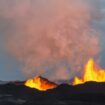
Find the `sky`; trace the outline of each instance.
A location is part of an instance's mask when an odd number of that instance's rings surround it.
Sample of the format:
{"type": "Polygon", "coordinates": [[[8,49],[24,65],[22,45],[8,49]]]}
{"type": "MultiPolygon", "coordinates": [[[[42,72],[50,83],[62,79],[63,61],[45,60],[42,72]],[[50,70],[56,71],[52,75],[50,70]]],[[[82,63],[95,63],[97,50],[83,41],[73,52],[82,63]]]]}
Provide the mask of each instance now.
{"type": "Polygon", "coordinates": [[[74,76],[79,75],[83,72],[83,67],[84,65],[90,57],[93,57],[97,63],[99,63],[105,69],[105,45],[104,47],[105,41],[105,29],[104,31],[105,25],[105,1],[103,0],[46,0],[0,0],[0,80],[8,81],[13,80],[23,80],[34,77],[34,76],[41,75],[51,80],[61,80],[72,79],[74,76]]]}

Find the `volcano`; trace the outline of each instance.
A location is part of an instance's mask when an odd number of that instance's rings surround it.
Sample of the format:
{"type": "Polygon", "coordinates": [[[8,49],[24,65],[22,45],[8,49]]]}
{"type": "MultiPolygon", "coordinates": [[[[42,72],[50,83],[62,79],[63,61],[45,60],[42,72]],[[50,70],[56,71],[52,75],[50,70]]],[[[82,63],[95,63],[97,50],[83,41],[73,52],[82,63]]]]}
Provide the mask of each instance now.
{"type": "Polygon", "coordinates": [[[75,77],[73,83],[73,85],[82,84],[89,81],[103,82],[105,82],[105,71],[103,68],[102,70],[100,66],[99,68],[99,66],[95,64],[94,60],[92,58],[90,59],[89,60],[85,66],[84,72],[82,78],[75,77]]]}
{"type": "Polygon", "coordinates": [[[22,82],[17,81],[13,82],[9,82],[5,83],[1,81],[0,88],[0,105],[48,105],[46,104],[55,105],[90,105],[88,104],[97,105],[104,105],[105,103],[105,71],[104,69],[100,69],[100,67],[96,65],[93,59],[90,59],[85,66],[84,73],[82,77],[81,78],[77,77],[74,78],[71,85],[69,84],[61,84],[59,85],[55,83],[50,81],[47,79],[40,76],[35,77],[26,81],[20,81],[22,82]]]}
{"type": "Polygon", "coordinates": [[[29,86],[28,87],[37,89],[41,91],[45,91],[49,89],[52,89],[57,87],[57,84],[54,83],[49,81],[49,80],[44,78],[40,76],[36,76],[38,77],[34,77],[33,79],[30,79],[25,82],[25,86],[29,86]]]}
{"type": "Polygon", "coordinates": [[[74,85],[62,84],[60,85],[55,88],[44,91],[41,91],[37,89],[28,87],[24,85],[25,81],[21,82],[12,82],[5,84],[0,85],[0,105],[48,105],[46,104],[53,105],[90,105],[88,104],[97,105],[104,105],[105,103],[105,83],[99,82],[101,83],[93,82],[86,82],[86,83],[73,86],[74,85]]]}

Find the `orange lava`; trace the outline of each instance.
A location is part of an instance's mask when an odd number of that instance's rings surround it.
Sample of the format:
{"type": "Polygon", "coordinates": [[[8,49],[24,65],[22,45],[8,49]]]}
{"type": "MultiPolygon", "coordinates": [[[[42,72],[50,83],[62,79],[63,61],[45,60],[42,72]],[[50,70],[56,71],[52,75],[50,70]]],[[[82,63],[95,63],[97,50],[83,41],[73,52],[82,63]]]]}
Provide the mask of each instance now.
{"type": "Polygon", "coordinates": [[[35,77],[35,78],[27,80],[25,83],[25,86],[32,88],[33,88],[37,89],[41,91],[45,91],[49,89],[52,89],[57,87],[57,84],[54,83],[47,80],[47,79],[40,77],[35,77]]]}
{"type": "Polygon", "coordinates": [[[84,73],[82,78],[75,77],[73,82],[73,86],[74,85],[82,84],[89,81],[101,82],[105,82],[105,70],[97,68],[95,64],[93,59],[90,59],[86,65],[85,68],[84,73]]]}

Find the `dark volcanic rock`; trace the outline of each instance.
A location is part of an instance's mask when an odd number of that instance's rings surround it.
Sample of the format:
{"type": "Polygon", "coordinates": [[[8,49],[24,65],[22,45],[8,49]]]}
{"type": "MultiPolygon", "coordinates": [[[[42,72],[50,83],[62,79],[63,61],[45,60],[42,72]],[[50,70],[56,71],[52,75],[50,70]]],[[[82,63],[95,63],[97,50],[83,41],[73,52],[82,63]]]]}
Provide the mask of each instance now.
{"type": "Polygon", "coordinates": [[[25,82],[18,83],[19,82],[15,83],[10,83],[2,85],[0,85],[0,105],[48,105],[46,104],[55,105],[78,105],[78,104],[82,105],[86,105],[90,104],[95,105],[104,105],[105,103],[105,83],[102,83],[90,82],[80,85],[75,86],[71,86],[66,84],[59,85],[57,88],[49,90],[44,92],[38,91],[39,90],[29,88],[23,85],[24,83],[25,82]]]}

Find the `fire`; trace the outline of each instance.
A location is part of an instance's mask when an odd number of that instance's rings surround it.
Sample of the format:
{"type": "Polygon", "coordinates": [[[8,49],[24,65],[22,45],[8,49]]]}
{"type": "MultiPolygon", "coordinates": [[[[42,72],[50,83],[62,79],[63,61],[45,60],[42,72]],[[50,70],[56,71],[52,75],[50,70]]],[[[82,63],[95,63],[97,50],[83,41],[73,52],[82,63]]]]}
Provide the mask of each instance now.
{"type": "Polygon", "coordinates": [[[95,64],[93,59],[90,59],[85,67],[84,74],[82,78],[81,79],[77,77],[74,78],[73,85],[83,84],[84,83],[90,81],[103,82],[105,82],[105,70],[97,68],[95,64]]]}
{"type": "MultiPolygon", "coordinates": [[[[95,64],[93,59],[89,59],[89,60],[85,67],[84,73],[82,78],[76,77],[74,78],[73,85],[83,84],[83,83],[91,81],[100,82],[105,82],[105,70],[103,69],[101,69],[95,64]]],[[[39,89],[37,90],[43,91],[47,91],[45,90],[56,88],[58,85],[52,82],[51,82],[44,78],[40,77],[35,77],[35,78],[27,80],[25,83],[25,86],[32,88],[39,89]]]]}
{"type": "Polygon", "coordinates": [[[52,89],[57,87],[57,84],[54,83],[47,80],[47,79],[40,77],[35,77],[35,78],[27,80],[25,83],[25,86],[32,88],[33,88],[37,89],[41,91],[45,91],[49,89],[52,89]]]}

